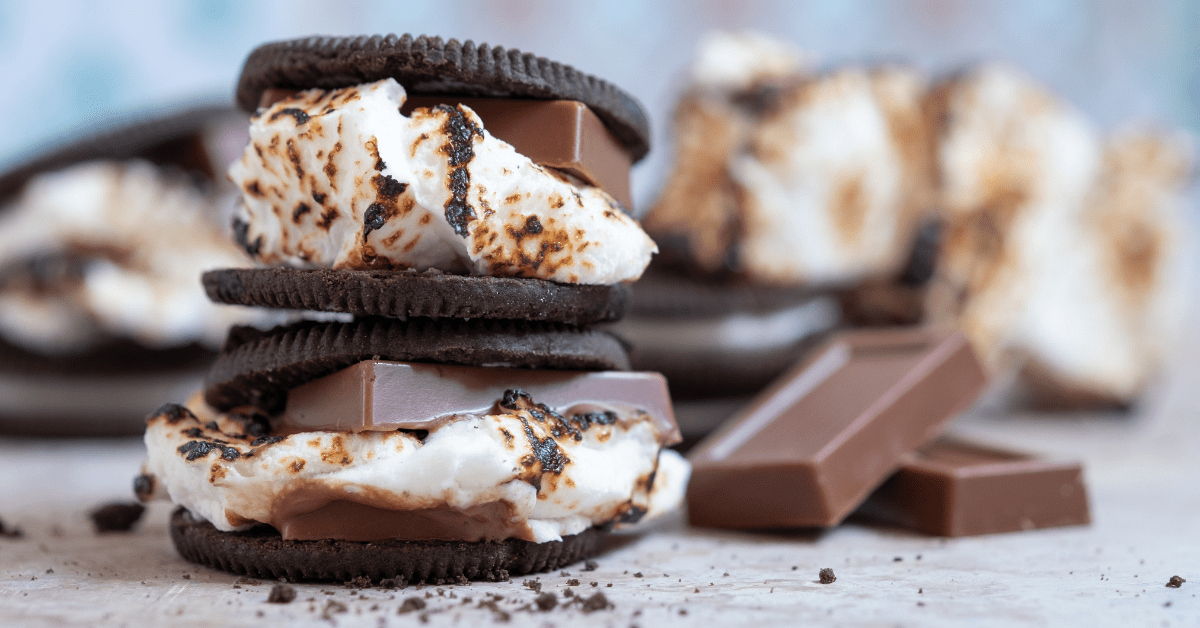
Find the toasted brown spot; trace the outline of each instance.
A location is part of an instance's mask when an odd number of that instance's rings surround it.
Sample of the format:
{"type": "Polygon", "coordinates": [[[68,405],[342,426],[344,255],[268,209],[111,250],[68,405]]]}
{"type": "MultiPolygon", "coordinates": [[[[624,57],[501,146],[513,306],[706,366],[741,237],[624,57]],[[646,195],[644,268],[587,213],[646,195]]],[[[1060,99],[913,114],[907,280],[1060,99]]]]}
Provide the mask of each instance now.
{"type": "Polygon", "coordinates": [[[253,196],[262,198],[265,197],[258,180],[253,180],[246,183],[244,187],[245,192],[253,196]]]}
{"type": "Polygon", "coordinates": [[[558,209],[562,208],[565,204],[563,197],[559,194],[556,193],[549,196],[549,203],[550,207],[554,209],[558,209]]]}
{"type": "Polygon", "coordinates": [[[340,215],[340,214],[336,208],[329,208],[321,215],[321,219],[317,222],[317,226],[325,230],[329,230],[333,221],[337,219],[340,215]]]}
{"type": "Polygon", "coordinates": [[[209,483],[214,484],[219,480],[227,476],[227,471],[223,466],[218,463],[214,463],[210,468],[209,483]]]}
{"type": "Polygon", "coordinates": [[[331,440],[329,448],[321,452],[321,457],[323,461],[328,463],[345,465],[350,464],[352,460],[345,448],[344,441],[342,436],[334,436],[331,440]]]}
{"type": "Polygon", "coordinates": [[[520,202],[522,197],[519,193],[514,193],[505,198],[504,201],[505,204],[512,204],[520,202]]]}
{"type": "Polygon", "coordinates": [[[298,150],[294,139],[288,138],[286,145],[286,153],[289,161],[291,162],[296,174],[296,178],[301,180],[305,177],[305,173],[298,150]]]}
{"type": "Polygon", "coordinates": [[[844,243],[851,244],[857,242],[863,228],[868,208],[868,201],[863,185],[864,177],[860,172],[842,179],[838,184],[833,194],[833,220],[840,239],[844,243]]]}
{"type": "Polygon", "coordinates": [[[289,469],[291,473],[295,474],[301,472],[305,466],[306,461],[302,459],[296,459],[289,465],[289,469]]]}
{"type": "Polygon", "coordinates": [[[300,224],[302,216],[310,212],[311,208],[305,203],[299,203],[293,211],[292,214],[292,221],[296,224],[300,224]]]}
{"type": "MultiPolygon", "coordinates": [[[[336,183],[335,178],[338,170],[335,161],[336,156],[342,149],[342,145],[340,141],[331,148],[323,170],[329,180],[331,190],[336,191],[336,183]]],[[[340,133],[340,122],[339,124],[339,135],[340,133]]]]}

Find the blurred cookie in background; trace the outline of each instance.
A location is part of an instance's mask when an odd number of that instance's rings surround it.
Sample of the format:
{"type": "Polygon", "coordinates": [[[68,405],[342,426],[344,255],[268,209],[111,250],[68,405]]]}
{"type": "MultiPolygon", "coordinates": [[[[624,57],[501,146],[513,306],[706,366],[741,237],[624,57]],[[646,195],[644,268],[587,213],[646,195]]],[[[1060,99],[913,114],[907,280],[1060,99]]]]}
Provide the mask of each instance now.
{"type": "Polygon", "coordinates": [[[1180,196],[1193,163],[1188,144],[1168,132],[1122,132],[1107,140],[1077,111],[1017,71],[998,65],[983,65],[945,80],[930,92],[928,111],[937,130],[938,209],[946,228],[928,306],[936,323],[961,326],[994,372],[1020,374],[1010,402],[1057,408],[1121,407],[1135,402],[1160,370],[1178,333],[1187,298],[1180,196]]]}
{"type": "Polygon", "coordinates": [[[198,279],[203,270],[246,262],[229,233],[232,187],[219,175],[245,139],[246,116],[229,107],[207,107],[132,116],[65,138],[29,155],[0,176],[0,433],[60,436],[136,434],[143,430],[143,419],[162,398],[181,398],[197,387],[231,323],[248,321],[251,311],[215,306],[208,301],[198,279]]]}

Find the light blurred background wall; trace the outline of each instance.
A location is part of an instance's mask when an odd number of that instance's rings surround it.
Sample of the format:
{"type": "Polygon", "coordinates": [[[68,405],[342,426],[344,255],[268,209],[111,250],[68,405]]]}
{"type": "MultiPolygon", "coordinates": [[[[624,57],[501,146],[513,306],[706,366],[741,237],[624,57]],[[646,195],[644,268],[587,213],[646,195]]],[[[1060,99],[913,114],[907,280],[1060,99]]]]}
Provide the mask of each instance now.
{"type": "Polygon", "coordinates": [[[1076,105],[1105,130],[1131,120],[1156,121],[1200,134],[1200,1],[1188,0],[1097,1],[1041,0],[940,0],[848,1],[712,0],[696,2],[501,0],[410,2],[366,1],[322,2],[221,0],[90,2],[0,0],[0,82],[8,91],[0,101],[0,167],[51,137],[122,112],[196,100],[228,100],[244,55],[259,42],[315,34],[424,33],[520,48],[562,61],[615,82],[641,99],[651,112],[657,149],[635,175],[635,194],[641,207],[653,197],[667,162],[669,113],[699,36],[710,28],[754,29],[794,41],[815,53],[823,64],[886,59],[907,60],[937,76],[975,60],[1004,60],[1020,67],[1076,105]]]}

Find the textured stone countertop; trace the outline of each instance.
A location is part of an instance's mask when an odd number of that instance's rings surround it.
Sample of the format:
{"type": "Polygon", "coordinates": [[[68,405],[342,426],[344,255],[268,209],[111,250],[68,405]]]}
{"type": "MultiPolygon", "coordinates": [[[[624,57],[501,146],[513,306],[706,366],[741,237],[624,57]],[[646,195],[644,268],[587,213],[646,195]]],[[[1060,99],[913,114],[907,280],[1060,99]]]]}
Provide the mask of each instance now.
{"type": "Polygon", "coordinates": [[[488,625],[494,623],[537,626],[801,625],[854,626],[1031,625],[1200,626],[1200,400],[1195,393],[1200,377],[1182,368],[1146,408],[1131,416],[966,416],[955,425],[956,433],[1084,462],[1094,521],[1090,526],[945,540],[855,521],[825,532],[731,533],[687,528],[682,517],[664,521],[649,533],[615,538],[593,572],[575,564],[564,574],[541,574],[542,589],[564,596],[568,581],[577,577],[576,596],[603,592],[614,607],[585,615],[576,604],[546,612],[528,611],[537,595],[518,580],[502,583],[357,590],[338,585],[296,585],[298,596],[290,605],[265,603],[272,583],[237,584],[238,577],[189,564],[176,555],[165,530],[170,505],[156,502],[133,533],[97,536],[86,513],[102,501],[131,498],[130,484],[143,456],[140,441],[52,441],[0,440],[0,518],[25,530],[23,538],[0,538],[0,626],[307,626],[488,625]],[[423,598],[425,611],[397,613],[406,598],[423,598]],[[836,571],[836,583],[819,585],[816,573],[825,566],[836,571]],[[1164,586],[1173,574],[1189,580],[1178,589],[1164,586]],[[492,608],[479,604],[502,595],[492,608]]]}

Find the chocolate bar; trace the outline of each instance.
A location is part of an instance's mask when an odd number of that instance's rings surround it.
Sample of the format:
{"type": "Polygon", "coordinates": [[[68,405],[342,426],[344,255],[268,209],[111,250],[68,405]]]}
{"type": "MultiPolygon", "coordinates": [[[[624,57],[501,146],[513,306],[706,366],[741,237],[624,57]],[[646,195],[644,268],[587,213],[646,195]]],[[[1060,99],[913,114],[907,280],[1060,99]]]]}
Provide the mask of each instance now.
{"type": "Polygon", "coordinates": [[[962,333],[913,329],[909,330],[863,330],[839,333],[803,363],[788,372],[717,432],[700,443],[692,456],[693,472],[688,491],[689,517],[692,525],[731,528],[830,526],[838,524],[897,468],[905,455],[936,438],[948,421],[971,404],[986,383],[986,374],[962,333]]]}
{"type": "Polygon", "coordinates": [[[644,411],[657,421],[660,433],[671,443],[679,440],[665,378],[657,373],[614,371],[568,371],[488,368],[372,360],[368,360],[291,389],[278,429],[284,432],[330,430],[354,432],[405,429],[429,429],[455,414],[491,412],[507,390],[519,389],[529,394],[533,400],[565,415],[602,411],[607,407],[618,407],[644,411]]]}
{"type": "Polygon", "coordinates": [[[943,437],[906,459],[899,470],[871,495],[859,511],[863,515],[933,535],[959,537],[1059,526],[1086,524],[1090,522],[1088,502],[1080,464],[1046,461],[1031,455],[943,437]]]}
{"type": "MultiPolygon", "coordinates": [[[[448,104],[465,104],[478,114],[488,132],[513,146],[515,150],[537,164],[566,171],[592,185],[602,188],[626,208],[632,208],[630,177],[633,160],[628,152],[588,107],[581,102],[568,100],[528,100],[489,98],[464,98],[452,96],[409,96],[400,111],[407,116],[416,108],[448,104]]],[[[263,93],[259,106],[266,107],[292,94],[293,90],[269,89],[263,93]]]]}

